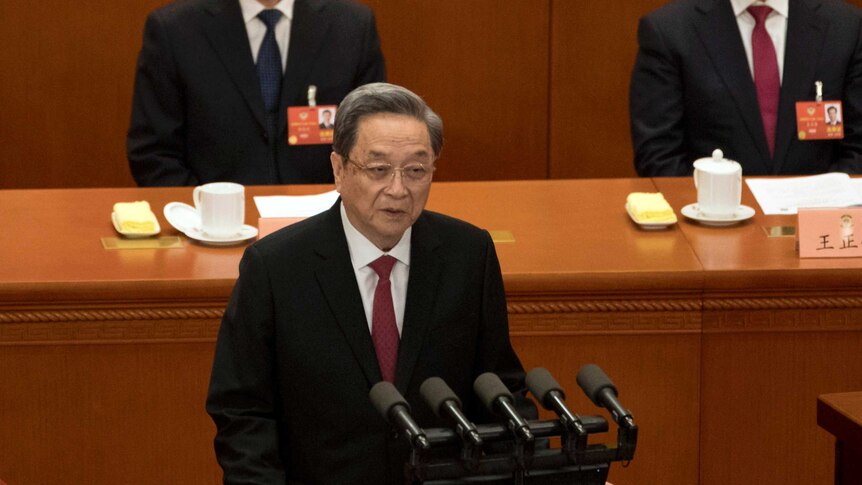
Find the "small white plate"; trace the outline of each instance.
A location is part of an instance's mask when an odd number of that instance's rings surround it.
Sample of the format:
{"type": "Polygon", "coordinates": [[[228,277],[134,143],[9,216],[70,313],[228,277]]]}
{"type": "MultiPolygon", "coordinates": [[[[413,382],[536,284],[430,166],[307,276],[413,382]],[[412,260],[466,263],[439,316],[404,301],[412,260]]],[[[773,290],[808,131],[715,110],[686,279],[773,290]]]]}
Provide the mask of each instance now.
{"type": "Polygon", "coordinates": [[[628,203],[626,203],[625,208],[632,221],[639,225],[642,228],[646,230],[655,230],[664,229],[676,223],[677,221],[675,214],[674,216],[674,221],[662,222],[642,221],[636,218],[635,215],[630,208],[628,203]]]}
{"type": "Polygon", "coordinates": [[[112,223],[116,231],[120,234],[127,238],[132,239],[144,238],[156,235],[160,233],[160,226],[157,219],[155,222],[154,227],[154,232],[134,232],[122,231],[116,214],[115,212],[112,212],[111,217],[112,223]]]}
{"type": "Polygon", "coordinates": [[[163,213],[167,221],[176,229],[181,232],[186,233],[195,227],[199,232],[201,225],[201,220],[198,211],[193,207],[187,204],[179,202],[170,202],[163,208],[163,213]]]}
{"type": "Polygon", "coordinates": [[[257,236],[258,229],[249,225],[243,225],[237,234],[223,238],[216,238],[204,233],[201,228],[201,220],[198,211],[193,207],[187,204],[179,202],[171,202],[166,205],[163,210],[165,217],[174,228],[183,233],[190,238],[204,244],[215,246],[225,246],[237,244],[257,236]]]}
{"type": "Polygon", "coordinates": [[[249,225],[243,225],[240,230],[236,235],[223,238],[215,238],[204,233],[198,228],[192,228],[184,233],[188,237],[204,244],[215,246],[226,246],[240,243],[255,237],[258,233],[258,229],[249,225]]]}
{"type": "Polygon", "coordinates": [[[709,226],[729,226],[749,219],[754,216],[756,210],[745,205],[740,205],[736,211],[731,216],[725,217],[716,217],[706,216],[701,213],[696,203],[692,203],[685,206],[681,209],[681,213],[688,218],[709,226]]]}

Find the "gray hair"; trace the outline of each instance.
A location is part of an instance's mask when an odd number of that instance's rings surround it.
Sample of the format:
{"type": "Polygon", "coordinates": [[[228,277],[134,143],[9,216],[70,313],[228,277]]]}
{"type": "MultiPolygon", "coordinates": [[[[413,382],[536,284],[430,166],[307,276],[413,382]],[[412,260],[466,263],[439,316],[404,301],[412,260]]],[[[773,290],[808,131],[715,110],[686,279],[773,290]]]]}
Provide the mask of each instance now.
{"type": "Polygon", "coordinates": [[[363,117],[383,113],[387,113],[411,116],[424,123],[428,130],[430,142],[435,158],[439,156],[443,143],[443,124],[441,119],[418,95],[403,87],[386,83],[374,83],[361,86],[353,90],[346,96],[337,109],[334,127],[333,151],[346,159],[356,142],[359,123],[363,117]]]}

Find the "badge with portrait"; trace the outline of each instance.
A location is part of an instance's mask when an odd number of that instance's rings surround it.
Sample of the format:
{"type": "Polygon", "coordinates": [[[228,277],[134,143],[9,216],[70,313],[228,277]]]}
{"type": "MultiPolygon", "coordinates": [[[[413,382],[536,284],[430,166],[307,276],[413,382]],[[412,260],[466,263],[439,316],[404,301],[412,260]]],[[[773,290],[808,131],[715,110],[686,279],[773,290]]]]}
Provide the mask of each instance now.
{"type": "Polygon", "coordinates": [[[842,106],[841,101],[816,101],[814,102],[796,102],[796,110],[799,140],[844,139],[842,106]]]}
{"type": "Polygon", "coordinates": [[[287,119],[288,123],[288,145],[333,144],[333,132],[336,109],[336,105],[322,105],[320,106],[298,106],[288,107],[287,119]]]}

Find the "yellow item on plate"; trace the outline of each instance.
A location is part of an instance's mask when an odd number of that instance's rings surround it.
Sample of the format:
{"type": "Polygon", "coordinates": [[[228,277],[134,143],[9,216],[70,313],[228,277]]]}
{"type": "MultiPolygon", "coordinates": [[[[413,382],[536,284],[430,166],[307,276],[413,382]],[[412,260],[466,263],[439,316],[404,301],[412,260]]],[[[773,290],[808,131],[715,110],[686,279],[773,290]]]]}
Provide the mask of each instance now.
{"type": "Polygon", "coordinates": [[[135,202],[125,202],[115,203],[113,208],[119,227],[120,232],[127,233],[154,233],[157,222],[156,218],[147,201],[137,201],[135,202]]]}
{"type": "Polygon", "coordinates": [[[659,223],[664,222],[676,222],[676,216],[673,210],[661,193],[644,193],[637,192],[628,194],[627,203],[629,210],[638,221],[659,223]]]}

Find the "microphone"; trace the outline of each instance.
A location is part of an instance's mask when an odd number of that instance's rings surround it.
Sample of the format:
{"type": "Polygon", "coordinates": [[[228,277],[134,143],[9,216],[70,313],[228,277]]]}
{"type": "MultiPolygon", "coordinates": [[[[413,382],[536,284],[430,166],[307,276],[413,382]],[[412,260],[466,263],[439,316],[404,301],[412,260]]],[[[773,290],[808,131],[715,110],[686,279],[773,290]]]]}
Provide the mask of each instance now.
{"type": "Polygon", "coordinates": [[[409,405],[392,383],[385,381],[380,381],[372,387],[369,393],[369,398],[379,414],[391,424],[395,426],[403,432],[414,449],[426,450],[430,448],[430,444],[424,432],[415,422],[411,416],[409,405]]]}
{"type": "Polygon", "coordinates": [[[536,397],[544,408],[556,412],[565,426],[580,436],[586,436],[587,432],[578,416],[574,415],[567,407],[564,402],[565,397],[565,393],[558,383],[552,376],[549,371],[544,368],[535,368],[526,375],[526,384],[531,393],[536,397]]]}
{"type": "Polygon", "coordinates": [[[587,364],[582,367],[577,376],[577,382],[584,392],[595,405],[606,408],[611,414],[615,422],[620,426],[628,428],[634,427],[634,422],[630,412],[624,408],[622,406],[617,399],[618,393],[617,389],[601,368],[595,364],[587,364]]]}
{"type": "Polygon", "coordinates": [[[510,428],[515,436],[525,441],[532,442],[534,437],[526,422],[519,414],[514,406],[514,397],[502,382],[496,374],[490,372],[486,372],[478,376],[474,382],[474,390],[479,398],[487,409],[493,413],[508,419],[510,428]]]}
{"type": "Polygon", "coordinates": [[[424,381],[420,388],[420,394],[424,400],[437,416],[442,418],[443,413],[456,423],[456,431],[463,441],[474,446],[482,446],[482,440],[475,425],[466,418],[461,409],[462,405],[461,401],[451,388],[446,384],[444,380],[438,377],[430,377],[424,381]]]}

